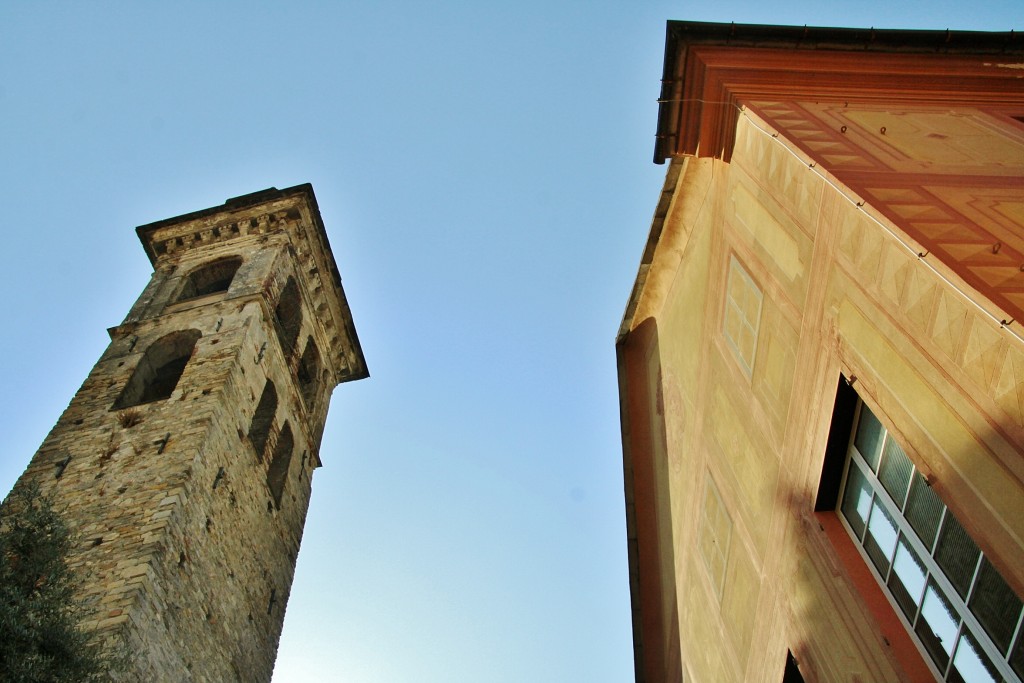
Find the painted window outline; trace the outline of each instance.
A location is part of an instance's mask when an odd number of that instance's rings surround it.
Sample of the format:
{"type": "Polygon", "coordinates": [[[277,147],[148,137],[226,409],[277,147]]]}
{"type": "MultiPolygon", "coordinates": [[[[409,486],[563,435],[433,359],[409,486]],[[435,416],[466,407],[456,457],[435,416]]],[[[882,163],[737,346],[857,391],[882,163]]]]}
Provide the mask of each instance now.
{"type": "Polygon", "coordinates": [[[701,510],[701,526],[698,537],[699,550],[705,567],[717,597],[722,598],[733,529],[733,523],[716,484],[708,472],[705,478],[705,490],[701,510]],[[724,542],[718,535],[720,521],[724,521],[725,537],[724,542]],[[714,505],[714,520],[709,517],[710,505],[714,505]],[[709,557],[709,553],[713,553],[715,557],[709,557]]]}
{"type": "Polygon", "coordinates": [[[1024,611],[1020,602],[935,493],[888,430],[858,397],[850,431],[846,435],[847,450],[836,506],[837,515],[898,616],[940,681],[984,681],[986,673],[995,676],[988,680],[1020,681],[1024,670],[1024,611]],[[984,621],[996,628],[990,614],[979,615],[973,610],[992,594],[978,592],[1002,586],[1017,602],[1015,622],[1005,639],[1005,648],[1001,653],[984,621]],[[965,588],[962,579],[946,575],[955,571],[963,549],[975,554],[965,588]]]}
{"type": "Polygon", "coordinates": [[[201,331],[194,329],[189,329],[171,332],[160,337],[146,348],[110,410],[120,410],[165,400],[172,395],[194,353],[196,344],[201,337],[201,331]]]}
{"type": "Polygon", "coordinates": [[[243,261],[240,256],[228,256],[204,263],[194,268],[186,275],[182,279],[178,293],[173,299],[173,303],[193,300],[214,294],[223,293],[228,291],[243,261]]]}
{"type": "Polygon", "coordinates": [[[747,376],[751,376],[757,352],[759,329],[763,306],[763,292],[736,256],[731,253],[727,280],[722,325],[722,333],[747,376]],[[749,309],[756,301],[756,312],[749,309]],[[748,318],[748,314],[753,314],[753,320],[748,318]]]}

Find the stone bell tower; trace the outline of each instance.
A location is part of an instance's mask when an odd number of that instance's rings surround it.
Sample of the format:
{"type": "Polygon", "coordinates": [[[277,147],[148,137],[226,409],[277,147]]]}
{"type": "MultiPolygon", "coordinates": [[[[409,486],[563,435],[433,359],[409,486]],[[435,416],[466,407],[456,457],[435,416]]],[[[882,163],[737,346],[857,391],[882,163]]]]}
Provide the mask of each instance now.
{"type": "Polygon", "coordinates": [[[89,626],[126,638],[132,660],[125,681],[270,681],[293,574],[331,393],[336,384],[369,376],[311,185],[272,189],[232,199],[219,206],[137,228],[155,273],[122,324],[109,330],[111,342],[18,481],[33,478],[52,494],[81,541],[70,562],[87,578],[84,600],[94,617],[89,626]]]}

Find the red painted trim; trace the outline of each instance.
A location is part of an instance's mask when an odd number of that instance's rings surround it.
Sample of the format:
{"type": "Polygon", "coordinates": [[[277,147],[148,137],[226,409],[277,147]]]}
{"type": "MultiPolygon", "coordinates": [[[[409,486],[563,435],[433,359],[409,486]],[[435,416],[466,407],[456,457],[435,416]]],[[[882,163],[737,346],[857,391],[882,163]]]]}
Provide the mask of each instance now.
{"type": "Polygon", "coordinates": [[[935,683],[936,678],[901,619],[894,609],[835,512],[818,512],[815,516],[828,537],[851,582],[878,626],[878,631],[889,644],[891,654],[903,671],[903,680],[913,683],[935,683]]]}

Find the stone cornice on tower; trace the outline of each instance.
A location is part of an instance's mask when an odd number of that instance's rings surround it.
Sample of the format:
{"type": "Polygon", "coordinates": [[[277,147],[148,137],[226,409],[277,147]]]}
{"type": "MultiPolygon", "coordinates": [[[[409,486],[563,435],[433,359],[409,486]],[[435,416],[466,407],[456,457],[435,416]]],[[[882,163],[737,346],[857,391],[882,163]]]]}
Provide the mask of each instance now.
{"type": "Polygon", "coordinates": [[[287,235],[296,263],[300,285],[330,345],[329,354],[337,383],[365,378],[369,375],[335,261],[312,187],[309,183],[280,190],[272,188],[230,199],[222,205],[139,226],[136,231],[154,267],[158,267],[161,261],[196,247],[229,242],[238,238],[283,233],[287,235]]]}

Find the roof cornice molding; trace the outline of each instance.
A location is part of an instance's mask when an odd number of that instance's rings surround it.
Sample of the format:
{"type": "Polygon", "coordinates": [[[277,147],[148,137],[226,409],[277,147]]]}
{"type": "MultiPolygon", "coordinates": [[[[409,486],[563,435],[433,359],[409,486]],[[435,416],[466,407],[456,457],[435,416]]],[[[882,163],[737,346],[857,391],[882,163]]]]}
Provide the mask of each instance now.
{"type": "Polygon", "coordinates": [[[656,164],[683,154],[731,159],[739,107],[755,99],[837,101],[904,103],[938,102],[965,106],[1024,106],[1024,41],[1015,33],[877,30],[668,22],[655,155],[656,164]]]}

